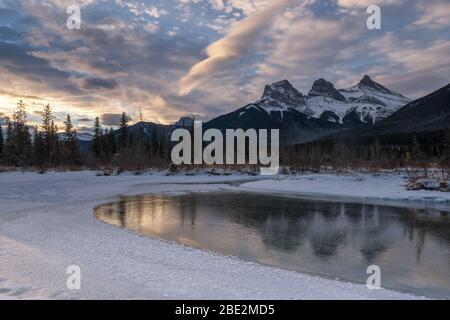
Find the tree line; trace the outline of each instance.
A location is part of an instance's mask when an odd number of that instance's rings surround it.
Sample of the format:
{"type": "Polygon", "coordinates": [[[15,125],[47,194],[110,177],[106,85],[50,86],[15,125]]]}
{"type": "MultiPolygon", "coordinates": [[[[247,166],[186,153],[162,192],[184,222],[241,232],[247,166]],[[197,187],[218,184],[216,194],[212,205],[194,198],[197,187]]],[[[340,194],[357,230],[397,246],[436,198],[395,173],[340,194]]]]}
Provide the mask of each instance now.
{"type": "Polygon", "coordinates": [[[337,169],[388,169],[414,167],[426,170],[431,167],[437,167],[445,169],[450,169],[450,129],[431,132],[396,134],[380,136],[333,139],[321,140],[303,144],[283,147],[280,151],[281,164],[297,171],[319,171],[325,167],[337,169]]]}
{"type": "Polygon", "coordinates": [[[94,119],[93,140],[87,143],[87,150],[81,151],[77,130],[74,127],[70,114],[67,114],[64,124],[64,128],[60,131],[55,123],[56,119],[50,105],[46,105],[43,111],[40,125],[29,126],[25,103],[20,99],[15,110],[10,118],[6,118],[5,130],[0,126],[0,166],[25,168],[34,167],[42,170],[61,167],[78,169],[83,167],[88,168],[96,168],[108,166],[121,168],[125,170],[140,170],[152,166],[167,165],[169,160],[169,145],[167,137],[168,132],[158,132],[153,126],[150,138],[146,137],[142,121],[134,134],[128,131],[130,119],[125,112],[121,115],[119,130],[101,128],[99,116],[94,119]]]}
{"type": "Polygon", "coordinates": [[[170,144],[168,141],[169,130],[158,131],[155,126],[151,126],[151,132],[145,132],[148,130],[142,120],[134,126],[134,130],[130,130],[129,122],[132,120],[125,112],[122,113],[118,130],[112,128],[104,130],[101,126],[99,117],[95,118],[93,130],[94,134],[91,142],[89,151],[85,159],[85,163],[90,167],[112,167],[121,170],[128,170],[141,171],[147,168],[156,167],[168,167],[170,154],[170,144]]]}
{"type": "MultiPolygon", "coordinates": [[[[24,102],[20,100],[11,118],[7,118],[5,129],[0,125],[0,166],[27,168],[33,167],[42,170],[61,167],[77,169],[88,168],[94,169],[105,168],[140,171],[150,168],[168,168],[171,163],[170,159],[171,145],[169,139],[170,129],[156,126],[146,126],[142,121],[134,125],[132,131],[129,124],[131,120],[126,113],[122,113],[118,130],[102,128],[99,117],[95,118],[93,125],[93,140],[84,143],[85,150],[80,150],[81,143],[78,138],[78,134],[72,123],[71,115],[67,114],[61,132],[55,123],[55,117],[49,104],[46,105],[43,111],[40,125],[30,126],[24,102]]],[[[293,146],[283,146],[280,151],[280,164],[294,171],[319,171],[324,167],[349,169],[368,168],[374,169],[408,167],[420,167],[426,169],[432,165],[450,169],[450,129],[434,132],[351,138],[319,141],[293,146]]]]}
{"type": "Polygon", "coordinates": [[[31,127],[28,123],[28,117],[24,102],[20,100],[11,118],[7,118],[6,125],[6,134],[3,138],[3,129],[0,125],[0,164],[8,166],[21,167],[29,167],[33,166],[42,168],[56,166],[63,164],[77,165],[81,160],[77,140],[77,134],[72,124],[71,118],[69,114],[64,122],[64,138],[60,140],[57,126],[50,105],[46,105],[42,113],[42,125],[31,127]]]}

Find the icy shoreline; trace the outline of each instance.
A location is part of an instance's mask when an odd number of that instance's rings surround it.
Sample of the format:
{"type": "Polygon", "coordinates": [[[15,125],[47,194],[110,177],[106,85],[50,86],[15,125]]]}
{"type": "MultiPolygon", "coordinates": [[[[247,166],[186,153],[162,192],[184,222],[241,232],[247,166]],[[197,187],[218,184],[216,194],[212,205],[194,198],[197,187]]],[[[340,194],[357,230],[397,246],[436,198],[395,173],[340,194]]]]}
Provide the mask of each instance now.
{"type": "MultiPolygon", "coordinates": [[[[261,265],[138,235],[97,221],[93,215],[92,209],[97,205],[110,201],[118,196],[148,193],[174,193],[194,191],[209,191],[227,189],[306,192],[308,188],[322,185],[321,192],[333,192],[339,196],[345,194],[341,187],[326,188],[322,182],[343,181],[347,195],[357,189],[363,197],[367,196],[369,187],[363,188],[349,178],[328,175],[300,176],[283,180],[265,180],[249,182],[247,176],[166,176],[162,173],[139,176],[126,175],[106,177],[97,177],[94,172],[76,172],[72,173],[51,173],[43,175],[31,173],[0,173],[0,299],[135,299],[139,298],[152,299],[413,299],[418,297],[388,290],[369,290],[363,285],[331,280],[261,265]],[[80,291],[69,291],[66,287],[66,268],[73,264],[80,265],[82,272],[82,287],[80,291]],[[227,184],[246,181],[238,188],[227,184]]],[[[377,188],[388,180],[400,186],[403,180],[398,176],[380,176],[382,182],[376,183],[377,177],[363,179],[367,185],[377,188]]],[[[396,185],[393,196],[402,196],[396,185]]]]}
{"type": "Polygon", "coordinates": [[[331,201],[337,201],[407,207],[429,208],[450,210],[450,193],[446,192],[421,190],[409,191],[406,188],[407,181],[402,173],[389,173],[387,174],[307,174],[303,175],[279,177],[275,179],[256,181],[241,184],[239,189],[247,191],[265,193],[320,199],[331,201]]]}

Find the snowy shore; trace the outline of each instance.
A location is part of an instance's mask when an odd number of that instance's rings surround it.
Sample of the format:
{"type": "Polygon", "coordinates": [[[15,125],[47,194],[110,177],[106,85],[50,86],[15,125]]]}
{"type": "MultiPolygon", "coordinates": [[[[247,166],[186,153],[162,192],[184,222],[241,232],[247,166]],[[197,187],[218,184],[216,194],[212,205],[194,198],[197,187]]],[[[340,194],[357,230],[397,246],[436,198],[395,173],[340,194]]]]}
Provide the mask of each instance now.
{"type": "Polygon", "coordinates": [[[162,173],[138,176],[127,175],[99,177],[92,172],[34,174],[36,173],[0,173],[0,299],[216,299],[412,299],[417,297],[388,290],[369,290],[363,285],[331,280],[261,265],[143,236],[105,224],[95,219],[93,212],[94,207],[123,195],[150,193],[171,193],[227,189],[327,195],[387,199],[416,200],[420,199],[443,203],[450,200],[450,196],[436,192],[416,191],[412,192],[402,191],[403,178],[397,175],[370,176],[366,175],[362,177],[325,175],[311,175],[264,180],[260,177],[236,176],[166,176],[162,173]],[[66,288],[67,267],[74,264],[80,266],[82,274],[81,291],[71,291],[66,288]],[[239,187],[227,183],[240,181],[246,182],[239,187]],[[249,183],[248,179],[261,179],[249,183]]]}
{"type": "Polygon", "coordinates": [[[450,192],[429,191],[425,190],[408,191],[405,187],[407,183],[405,174],[392,172],[381,174],[310,174],[291,176],[282,176],[275,179],[251,182],[240,185],[240,188],[249,191],[266,192],[287,195],[299,195],[307,197],[334,199],[368,203],[383,203],[398,206],[417,206],[450,208],[450,192]]]}

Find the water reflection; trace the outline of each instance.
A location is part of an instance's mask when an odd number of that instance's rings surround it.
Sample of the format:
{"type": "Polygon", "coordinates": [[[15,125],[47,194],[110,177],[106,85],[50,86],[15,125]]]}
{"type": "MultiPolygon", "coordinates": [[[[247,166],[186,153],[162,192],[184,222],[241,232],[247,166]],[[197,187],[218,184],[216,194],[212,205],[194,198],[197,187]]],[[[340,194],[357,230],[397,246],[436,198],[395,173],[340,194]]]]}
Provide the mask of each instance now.
{"type": "Polygon", "coordinates": [[[409,291],[430,296],[450,298],[450,219],[448,213],[439,211],[329,202],[243,193],[194,193],[180,196],[141,196],[128,198],[98,207],[95,212],[98,219],[123,228],[173,241],[279,267],[364,283],[367,278],[366,267],[372,264],[380,265],[382,271],[382,282],[385,287],[409,291]]]}

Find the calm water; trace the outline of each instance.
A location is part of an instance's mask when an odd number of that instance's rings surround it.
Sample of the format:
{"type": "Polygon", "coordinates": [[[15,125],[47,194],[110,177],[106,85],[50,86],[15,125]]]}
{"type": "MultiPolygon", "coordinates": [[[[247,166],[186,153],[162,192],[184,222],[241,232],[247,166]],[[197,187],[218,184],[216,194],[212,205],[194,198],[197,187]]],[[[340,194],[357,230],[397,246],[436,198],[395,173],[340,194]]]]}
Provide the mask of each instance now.
{"type": "Polygon", "coordinates": [[[96,217],[105,222],[140,233],[178,242],[190,246],[211,250],[278,267],[361,283],[366,283],[366,270],[369,265],[380,265],[382,272],[382,283],[383,287],[440,298],[450,298],[450,213],[442,211],[330,202],[244,193],[223,192],[219,193],[195,193],[178,196],[136,196],[100,206],[95,211],[96,217]]]}

